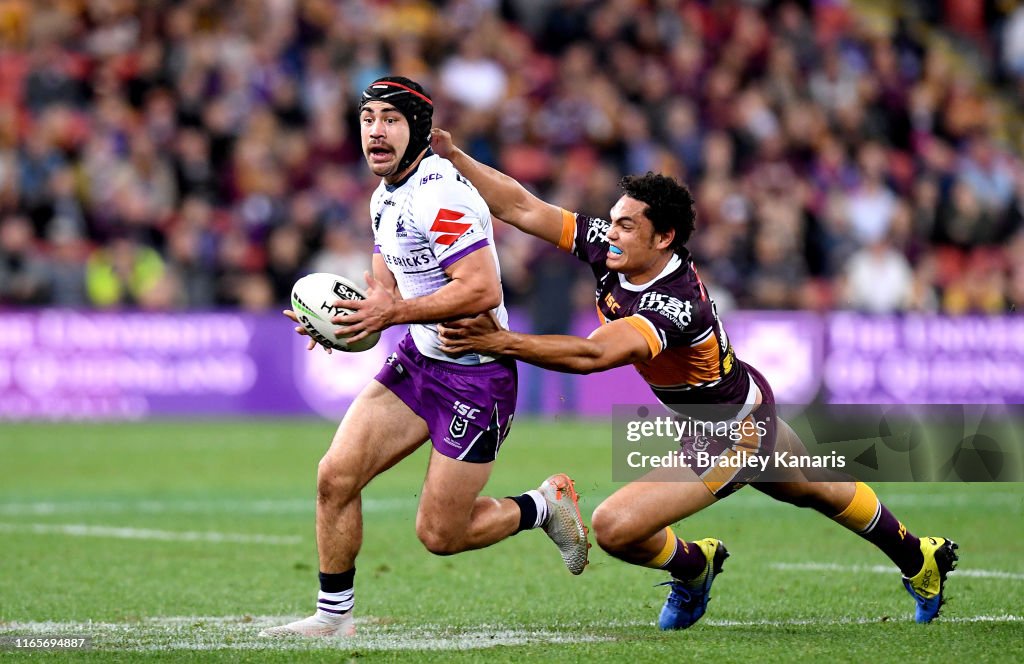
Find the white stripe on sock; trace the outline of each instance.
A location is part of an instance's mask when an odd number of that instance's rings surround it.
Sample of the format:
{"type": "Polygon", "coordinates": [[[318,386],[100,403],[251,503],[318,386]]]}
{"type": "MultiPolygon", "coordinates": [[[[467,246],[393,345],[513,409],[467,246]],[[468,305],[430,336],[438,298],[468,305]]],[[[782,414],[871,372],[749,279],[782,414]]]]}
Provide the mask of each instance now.
{"type": "Polygon", "coordinates": [[[865,535],[870,533],[876,526],[880,518],[882,505],[880,501],[878,501],[875,513],[868,526],[858,533],[860,535],[865,535]]]}
{"type": "Polygon", "coordinates": [[[354,605],[354,589],[348,589],[337,593],[330,593],[319,590],[317,604],[317,615],[323,619],[331,621],[342,618],[342,614],[335,612],[340,612],[344,613],[350,611],[354,605]]]}
{"type": "Polygon", "coordinates": [[[537,515],[536,520],[532,527],[535,528],[542,526],[547,520],[549,516],[549,510],[547,501],[541,493],[537,490],[530,490],[524,493],[535,501],[537,515]]]}

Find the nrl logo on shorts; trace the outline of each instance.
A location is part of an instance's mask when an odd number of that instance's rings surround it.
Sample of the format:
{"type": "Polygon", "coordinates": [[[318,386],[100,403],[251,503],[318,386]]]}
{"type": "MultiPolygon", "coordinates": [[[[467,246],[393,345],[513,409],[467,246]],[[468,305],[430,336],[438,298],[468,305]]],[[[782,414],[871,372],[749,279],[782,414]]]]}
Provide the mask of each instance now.
{"type": "Polygon", "coordinates": [[[453,405],[454,414],[449,427],[449,431],[453,438],[460,439],[466,434],[468,427],[469,420],[475,419],[480,410],[469,405],[456,400],[453,405]]]}
{"type": "Polygon", "coordinates": [[[452,418],[449,428],[449,432],[453,438],[460,439],[464,437],[468,429],[468,420],[457,415],[452,418]]]}

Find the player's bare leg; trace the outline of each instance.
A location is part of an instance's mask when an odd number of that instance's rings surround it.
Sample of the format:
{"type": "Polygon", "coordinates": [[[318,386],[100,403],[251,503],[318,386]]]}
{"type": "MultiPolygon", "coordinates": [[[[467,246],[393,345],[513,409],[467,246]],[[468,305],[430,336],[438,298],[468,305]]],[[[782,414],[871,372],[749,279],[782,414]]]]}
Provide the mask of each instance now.
{"type": "MultiPolygon", "coordinates": [[[[756,489],[778,500],[798,506],[814,509],[830,517],[838,514],[850,505],[856,490],[856,482],[834,471],[826,470],[791,468],[778,468],[773,470],[773,478],[780,481],[751,483],[756,489]],[[807,473],[821,473],[812,477],[807,473]]],[[[807,454],[806,448],[796,433],[785,421],[778,419],[777,425],[775,451],[786,452],[795,457],[807,454]]]]}
{"type": "Polygon", "coordinates": [[[657,470],[617,491],[595,510],[592,525],[599,545],[610,554],[630,563],[668,571],[671,575],[669,595],[659,617],[659,626],[663,629],[682,629],[690,626],[702,617],[706,609],[711,585],[729,554],[722,542],[714,538],[686,541],[676,536],[670,525],[695,513],[717,501],[713,493],[690,468],[666,468],[657,470]]]}
{"type": "Polygon", "coordinates": [[[609,554],[632,564],[645,565],[662,551],[666,542],[666,527],[697,512],[714,503],[717,499],[690,468],[660,468],[618,490],[596,508],[592,518],[592,526],[597,543],[609,554]]]}
{"type": "Polygon", "coordinates": [[[563,475],[552,476],[540,490],[529,491],[519,496],[498,499],[479,495],[490,476],[494,462],[478,464],[455,460],[440,453],[435,449],[432,453],[422,492],[416,523],[417,535],[426,548],[436,554],[445,555],[486,547],[523,530],[542,527],[559,546],[566,564],[573,573],[581,573],[586,563],[587,549],[586,533],[578,509],[577,498],[570,479],[563,475]]]}
{"type": "Polygon", "coordinates": [[[320,570],[327,573],[341,572],[352,567],[362,543],[361,490],[375,477],[409,455],[428,439],[426,423],[389,390],[375,381],[371,381],[351,406],[340,424],[330,447],[318,465],[316,529],[320,570]]]}
{"type": "MultiPolygon", "coordinates": [[[[917,538],[880,502],[874,492],[867,484],[850,479],[825,481],[800,469],[786,469],[780,478],[787,481],[754,483],[755,488],[783,502],[814,509],[871,542],[890,558],[902,572],[904,585],[916,602],[915,621],[928,623],[937,616],[944,600],[943,591],[946,575],[955,568],[957,544],[946,538],[931,537],[917,538]]],[[[793,455],[806,454],[806,449],[796,433],[784,421],[778,420],[776,450],[789,452],[793,455]]]]}
{"type": "Polygon", "coordinates": [[[269,636],[297,635],[330,637],[351,635],[354,631],[352,615],[355,560],[362,543],[361,491],[369,481],[407,456],[427,440],[426,423],[389,390],[376,381],[370,381],[348,410],[318,468],[316,527],[321,586],[315,615],[290,624],[265,630],[263,634],[269,636]]]}
{"type": "Polygon", "coordinates": [[[440,555],[447,555],[488,546],[514,533],[519,522],[520,509],[512,500],[479,496],[492,471],[493,463],[468,463],[452,459],[432,450],[428,468],[421,495],[416,521],[417,537],[430,552],[440,555]]]}

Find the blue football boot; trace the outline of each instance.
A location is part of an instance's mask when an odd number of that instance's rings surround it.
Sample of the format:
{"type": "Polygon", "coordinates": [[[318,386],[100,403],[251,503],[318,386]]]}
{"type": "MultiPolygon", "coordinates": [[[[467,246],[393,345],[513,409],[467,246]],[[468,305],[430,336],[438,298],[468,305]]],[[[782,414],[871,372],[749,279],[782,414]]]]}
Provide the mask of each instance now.
{"type": "Polygon", "coordinates": [[[659,627],[663,630],[675,630],[689,628],[704,615],[710,597],[709,592],[714,579],[721,573],[724,562],[729,554],[722,542],[713,538],[706,538],[696,542],[706,557],[706,564],[702,573],[693,579],[683,581],[675,578],[661,585],[670,585],[670,591],[659,617],[659,627]]]}

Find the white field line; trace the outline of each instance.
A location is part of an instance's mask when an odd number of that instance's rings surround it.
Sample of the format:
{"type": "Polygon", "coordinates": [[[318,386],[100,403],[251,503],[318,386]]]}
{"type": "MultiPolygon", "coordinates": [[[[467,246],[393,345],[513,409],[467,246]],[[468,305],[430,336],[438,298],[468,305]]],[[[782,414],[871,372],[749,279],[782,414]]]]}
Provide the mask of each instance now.
{"type": "MultiPolygon", "coordinates": [[[[109,514],[135,513],[152,514],[160,513],[263,514],[315,514],[315,498],[304,499],[249,500],[95,500],[56,502],[18,502],[0,503],[0,515],[11,516],[37,516],[81,513],[96,514],[104,513],[109,514]]],[[[391,512],[415,508],[418,499],[410,497],[383,499],[367,498],[363,500],[363,513],[391,512]]]]}
{"type": "MultiPolygon", "coordinates": [[[[438,625],[405,625],[369,617],[357,617],[357,635],[349,640],[333,641],[259,637],[261,629],[295,620],[296,616],[180,616],[147,618],[132,622],[73,622],[39,621],[0,622],[0,635],[8,636],[59,635],[92,637],[96,649],[126,651],[186,650],[304,650],[328,648],[335,650],[419,651],[451,651],[534,644],[555,644],[615,641],[616,635],[598,633],[601,629],[639,627],[654,629],[653,623],[645,621],[620,621],[604,622],[599,625],[561,624],[543,630],[511,629],[506,625],[477,625],[460,628],[438,625]]],[[[713,627],[730,628],[737,627],[822,626],[909,622],[909,618],[903,619],[842,617],[835,619],[809,618],[805,619],[740,621],[706,619],[702,624],[713,627]]],[[[1024,615],[1003,615],[944,616],[940,620],[944,623],[1024,623],[1024,615]]]]}
{"type": "Polygon", "coordinates": [[[511,629],[506,625],[481,625],[459,628],[437,625],[394,625],[371,617],[357,617],[357,635],[343,640],[312,640],[300,638],[270,638],[258,636],[262,629],[296,620],[295,616],[226,616],[221,617],[181,617],[149,618],[129,623],[93,622],[0,622],[0,635],[72,635],[93,637],[95,648],[103,650],[150,651],[163,650],[305,650],[327,648],[338,650],[380,650],[385,651],[418,650],[441,651],[478,649],[539,643],[574,643],[612,641],[614,637],[575,629],[562,631],[555,630],[511,629]]]}
{"type": "Polygon", "coordinates": [[[25,533],[43,535],[61,535],[65,536],[188,542],[266,544],[275,545],[291,545],[301,543],[302,539],[297,536],[284,536],[217,532],[213,531],[172,531],[78,524],[0,523],[0,533],[25,533]]]}
{"type": "MultiPolygon", "coordinates": [[[[314,497],[306,498],[248,500],[196,500],[192,499],[172,500],[90,500],[68,501],[0,502],[0,516],[53,515],[81,513],[95,514],[106,513],[141,513],[145,514],[166,513],[297,514],[313,514],[315,505],[314,497]]],[[[1015,511],[1024,511],[1024,491],[1016,492],[999,492],[976,495],[966,494],[905,494],[895,493],[882,496],[884,503],[895,507],[927,507],[938,508],[976,507],[1003,507],[1015,511]]],[[[418,499],[412,496],[389,498],[363,498],[363,513],[388,513],[415,509],[418,499]]],[[[749,490],[736,496],[714,509],[729,509],[730,505],[740,507],[745,511],[752,508],[787,509],[776,502],[749,490]]],[[[608,496],[603,495],[583,494],[588,503],[595,504],[608,496]]]]}
{"type": "MultiPolygon", "coordinates": [[[[762,620],[748,621],[740,621],[705,619],[702,624],[719,627],[793,626],[823,626],[834,625],[867,624],[886,622],[909,622],[911,618],[899,618],[895,619],[886,617],[866,618],[856,618],[821,619],[762,620]]],[[[1024,622],[1024,616],[1008,614],[997,615],[949,616],[944,614],[935,621],[939,623],[1008,623],[1024,622]]]]}
{"type": "MultiPolygon", "coordinates": [[[[860,573],[865,572],[887,574],[897,573],[894,567],[882,565],[842,565],[831,563],[803,562],[805,563],[773,563],[768,566],[774,569],[792,571],[822,571],[860,573]]],[[[974,569],[967,568],[963,569],[958,569],[951,573],[959,577],[988,578],[1010,580],[1024,580],[1024,573],[1018,573],[994,570],[974,569]]]]}

